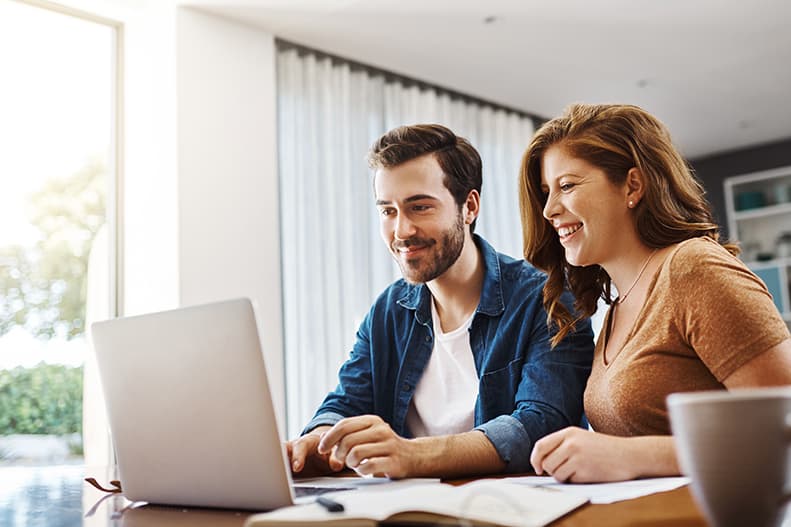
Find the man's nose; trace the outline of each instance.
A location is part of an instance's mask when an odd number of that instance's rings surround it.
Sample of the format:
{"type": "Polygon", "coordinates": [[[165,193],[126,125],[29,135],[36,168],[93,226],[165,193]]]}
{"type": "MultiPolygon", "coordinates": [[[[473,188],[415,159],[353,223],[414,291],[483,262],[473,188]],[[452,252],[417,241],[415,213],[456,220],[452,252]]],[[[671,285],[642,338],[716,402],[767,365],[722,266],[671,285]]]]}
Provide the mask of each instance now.
{"type": "Polygon", "coordinates": [[[406,215],[400,214],[396,222],[395,233],[395,237],[400,240],[404,240],[408,239],[414,235],[415,231],[415,225],[406,215]]]}

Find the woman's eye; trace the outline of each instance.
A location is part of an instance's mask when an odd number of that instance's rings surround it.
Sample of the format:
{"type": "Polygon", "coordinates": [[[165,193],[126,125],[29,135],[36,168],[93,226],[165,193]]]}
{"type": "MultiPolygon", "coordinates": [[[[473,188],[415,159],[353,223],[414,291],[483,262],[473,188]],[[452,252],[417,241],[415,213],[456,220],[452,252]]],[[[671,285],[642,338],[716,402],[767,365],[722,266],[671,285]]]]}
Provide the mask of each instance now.
{"type": "Polygon", "coordinates": [[[561,191],[565,191],[564,192],[569,190],[575,186],[571,183],[565,183],[561,185],[560,186],[561,191]]]}

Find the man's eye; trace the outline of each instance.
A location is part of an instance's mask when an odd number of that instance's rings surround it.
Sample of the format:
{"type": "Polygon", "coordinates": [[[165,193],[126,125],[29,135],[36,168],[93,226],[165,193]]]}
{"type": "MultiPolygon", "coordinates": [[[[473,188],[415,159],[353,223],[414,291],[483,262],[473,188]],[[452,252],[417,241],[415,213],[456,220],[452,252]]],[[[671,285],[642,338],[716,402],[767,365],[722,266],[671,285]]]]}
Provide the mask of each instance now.
{"type": "Polygon", "coordinates": [[[392,214],[394,210],[390,209],[382,209],[381,208],[380,213],[382,216],[388,216],[392,214]]]}
{"type": "Polygon", "coordinates": [[[421,212],[426,211],[430,209],[430,206],[428,205],[414,205],[413,208],[413,210],[417,212],[421,212]]]}

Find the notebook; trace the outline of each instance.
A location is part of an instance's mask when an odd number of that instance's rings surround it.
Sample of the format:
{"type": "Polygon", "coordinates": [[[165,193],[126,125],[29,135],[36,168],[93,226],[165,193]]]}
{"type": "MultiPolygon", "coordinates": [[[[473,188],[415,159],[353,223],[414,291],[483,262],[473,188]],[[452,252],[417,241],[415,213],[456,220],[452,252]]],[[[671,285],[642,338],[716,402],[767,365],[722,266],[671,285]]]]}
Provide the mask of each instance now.
{"type": "MultiPolygon", "coordinates": [[[[90,328],[107,406],[107,410],[123,493],[130,500],[162,504],[240,509],[269,510],[295,503],[295,493],[284,447],[279,434],[253,308],[248,298],[221,302],[94,323],[90,328]]],[[[355,487],[342,485],[337,481],[327,485],[333,491],[355,487]]]]}
{"type": "Polygon", "coordinates": [[[542,527],[586,503],[587,497],[550,490],[509,483],[504,480],[480,480],[460,486],[453,486],[441,484],[427,484],[380,492],[376,487],[358,492],[342,494],[334,497],[334,502],[340,505],[343,509],[333,512],[317,504],[283,508],[273,512],[252,515],[246,519],[245,527],[304,527],[311,526],[368,527],[384,524],[454,525],[520,527],[542,527]]]}

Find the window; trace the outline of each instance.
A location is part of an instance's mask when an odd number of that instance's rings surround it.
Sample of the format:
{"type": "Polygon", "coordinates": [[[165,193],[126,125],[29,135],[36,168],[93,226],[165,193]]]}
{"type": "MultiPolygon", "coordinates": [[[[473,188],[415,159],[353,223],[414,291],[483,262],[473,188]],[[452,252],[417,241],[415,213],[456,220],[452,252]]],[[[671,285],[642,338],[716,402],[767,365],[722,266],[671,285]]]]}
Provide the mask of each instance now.
{"type": "Polygon", "coordinates": [[[115,214],[118,105],[117,89],[118,65],[116,59],[119,28],[92,19],[7,0],[0,0],[0,65],[4,74],[0,94],[0,177],[3,183],[0,192],[0,465],[82,463],[85,437],[90,430],[98,437],[97,449],[106,453],[109,447],[102,408],[83,409],[83,392],[92,404],[100,390],[88,353],[87,324],[115,314],[117,280],[115,214]]]}

